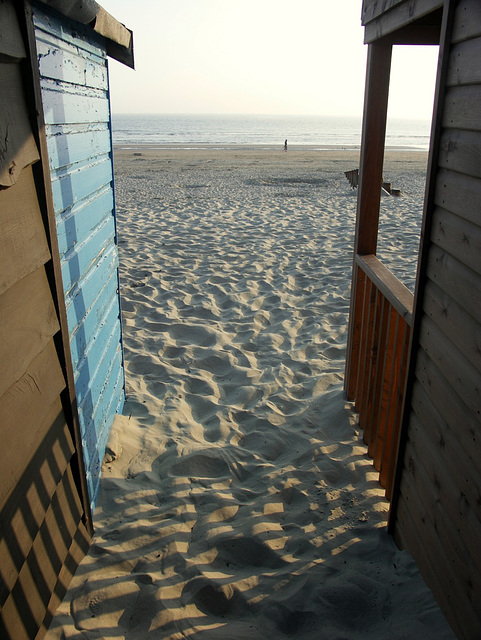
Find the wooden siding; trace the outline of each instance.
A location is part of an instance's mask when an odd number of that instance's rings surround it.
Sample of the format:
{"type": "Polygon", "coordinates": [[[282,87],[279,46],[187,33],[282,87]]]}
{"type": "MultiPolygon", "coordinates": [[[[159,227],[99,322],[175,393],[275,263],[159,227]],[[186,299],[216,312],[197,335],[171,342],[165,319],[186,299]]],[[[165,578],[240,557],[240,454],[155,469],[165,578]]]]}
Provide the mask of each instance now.
{"type": "Polygon", "coordinates": [[[38,8],[34,8],[34,19],[53,199],[57,224],[58,241],[76,392],[90,499],[93,507],[98,490],[102,460],[113,417],[123,407],[124,387],[118,287],[118,258],[115,227],[107,63],[105,49],[100,40],[77,25],[70,27],[68,22],[44,13],[38,8]]]}
{"type": "MultiPolygon", "coordinates": [[[[74,444],[74,424],[66,381],[66,355],[63,350],[58,309],[63,302],[57,298],[54,258],[51,247],[42,166],[31,122],[35,122],[34,105],[25,98],[25,86],[34,94],[35,82],[28,59],[30,48],[23,40],[15,2],[0,2],[0,138],[10,143],[0,148],[0,384],[0,629],[0,638],[7,640],[39,639],[43,636],[77,566],[89,546],[89,520],[82,505],[80,485],[82,461],[74,444]]],[[[27,32],[28,17],[20,14],[27,32]]]]}
{"type": "Polygon", "coordinates": [[[431,160],[430,185],[425,210],[425,235],[415,307],[415,329],[404,419],[404,454],[399,464],[396,501],[391,518],[391,528],[400,544],[411,552],[459,638],[473,640],[480,638],[481,620],[481,564],[479,550],[481,535],[481,214],[481,7],[479,2],[465,0],[450,3],[454,13],[443,50],[446,71],[438,79],[438,126],[431,160]]]}
{"type": "Polygon", "coordinates": [[[387,36],[393,36],[392,44],[401,44],[406,43],[417,44],[435,44],[439,35],[437,29],[431,30],[438,24],[438,18],[432,19],[435,11],[443,8],[444,0],[382,0],[364,0],[362,7],[362,23],[365,27],[365,42],[370,43],[387,36]]]}

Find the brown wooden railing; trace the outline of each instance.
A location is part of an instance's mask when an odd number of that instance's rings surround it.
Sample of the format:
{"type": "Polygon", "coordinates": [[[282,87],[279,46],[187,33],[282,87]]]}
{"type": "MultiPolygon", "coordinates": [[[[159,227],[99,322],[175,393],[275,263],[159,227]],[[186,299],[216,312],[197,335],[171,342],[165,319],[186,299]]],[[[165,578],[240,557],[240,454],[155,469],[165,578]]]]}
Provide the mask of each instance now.
{"type": "Polygon", "coordinates": [[[363,431],[363,437],[375,467],[380,473],[379,481],[386,490],[386,498],[391,499],[397,455],[410,335],[412,323],[413,295],[374,255],[356,255],[353,281],[354,293],[350,320],[351,324],[345,383],[348,399],[354,400],[356,410],[359,414],[359,424],[363,431]]]}

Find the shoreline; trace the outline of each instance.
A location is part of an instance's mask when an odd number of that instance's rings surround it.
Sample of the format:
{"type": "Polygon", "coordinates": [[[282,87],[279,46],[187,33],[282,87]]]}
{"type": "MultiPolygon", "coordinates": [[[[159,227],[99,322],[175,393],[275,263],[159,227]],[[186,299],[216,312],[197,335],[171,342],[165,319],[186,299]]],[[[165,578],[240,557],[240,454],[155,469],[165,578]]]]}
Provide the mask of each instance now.
{"type": "MultiPolygon", "coordinates": [[[[258,152],[271,152],[276,151],[286,153],[281,145],[265,145],[261,144],[257,145],[228,145],[220,144],[216,145],[194,144],[184,145],[137,143],[124,143],[113,143],[114,152],[117,150],[134,150],[139,149],[165,151],[235,151],[258,152]]],[[[288,152],[356,152],[360,152],[360,145],[299,145],[293,144],[288,146],[288,152]]],[[[421,147],[397,146],[386,146],[385,151],[391,153],[401,152],[427,154],[429,150],[421,147]]]]}

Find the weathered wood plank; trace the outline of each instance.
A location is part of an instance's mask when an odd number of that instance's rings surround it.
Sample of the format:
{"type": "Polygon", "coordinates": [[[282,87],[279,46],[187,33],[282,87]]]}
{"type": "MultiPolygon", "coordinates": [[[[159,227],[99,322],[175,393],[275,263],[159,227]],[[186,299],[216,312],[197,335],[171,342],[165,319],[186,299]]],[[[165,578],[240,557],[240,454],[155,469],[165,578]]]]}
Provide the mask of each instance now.
{"type": "Polygon", "coordinates": [[[2,89],[0,93],[0,186],[7,187],[13,186],[20,176],[23,168],[38,160],[39,156],[37,148],[32,132],[26,104],[24,98],[24,92],[22,80],[22,73],[20,65],[0,62],[0,85],[2,89]]]}
{"type": "Polygon", "coordinates": [[[47,79],[42,79],[41,84],[44,103],[44,116],[46,124],[82,124],[104,122],[109,122],[108,102],[106,93],[100,90],[89,88],[82,93],[76,87],[72,88],[67,85],[60,85],[55,81],[47,79]]]}
{"type": "Polygon", "coordinates": [[[434,545],[426,546],[423,541],[431,533],[427,533],[426,512],[416,495],[411,494],[401,496],[398,509],[397,526],[394,532],[394,539],[399,547],[406,550],[413,556],[427,586],[432,590],[439,605],[452,629],[460,635],[461,628],[458,622],[451,612],[452,602],[450,595],[450,586],[449,577],[442,575],[441,588],[438,579],[439,564],[436,560],[436,553],[441,552],[443,557],[444,553],[434,539],[434,545]]]}
{"type": "MultiPolygon", "coordinates": [[[[468,459],[470,464],[467,464],[467,457],[459,442],[457,434],[439,413],[437,408],[418,381],[413,387],[412,406],[425,434],[435,451],[435,459],[438,473],[449,480],[457,493],[455,501],[447,509],[454,509],[455,513],[449,516],[451,520],[458,521],[465,501],[470,505],[472,515],[470,528],[473,532],[481,527],[477,505],[481,503],[481,471],[477,460],[472,456],[468,459]]],[[[472,549],[473,533],[468,533],[465,527],[460,527],[458,534],[472,549]]],[[[476,553],[473,559],[478,568],[479,575],[481,576],[481,556],[476,553]]],[[[424,457],[427,453],[419,448],[419,457],[424,457]]],[[[465,513],[460,517],[465,518],[465,513]]]]}
{"type": "Polygon", "coordinates": [[[4,462],[2,466],[2,482],[0,486],[0,506],[2,506],[47,433],[43,429],[50,429],[51,424],[45,423],[46,416],[52,414],[52,404],[61,410],[59,395],[65,387],[65,382],[53,341],[50,341],[45,350],[36,357],[23,375],[0,399],[0,432],[4,462]]]}
{"type": "Polygon", "coordinates": [[[69,249],[75,245],[79,240],[88,238],[98,226],[102,224],[105,218],[113,216],[113,195],[110,184],[91,199],[87,200],[83,200],[79,203],[75,203],[72,207],[57,217],[57,229],[59,252],[60,257],[63,258],[69,249]]]}
{"type": "Polygon", "coordinates": [[[401,481],[402,493],[399,505],[399,526],[406,530],[410,529],[409,539],[403,537],[408,551],[413,555],[420,570],[427,584],[433,591],[449,622],[460,638],[475,638],[477,635],[465,635],[466,630],[479,630],[479,618],[471,603],[467,602],[464,596],[465,586],[449,563],[448,555],[449,551],[444,547],[431,519],[432,514],[421,499],[418,492],[419,488],[423,489],[425,483],[429,482],[422,467],[418,466],[415,452],[408,441],[407,446],[407,464],[401,481]],[[417,483],[412,477],[412,474],[418,472],[420,477],[417,483]]]}
{"type": "Polygon", "coordinates": [[[26,167],[22,172],[17,183],[13,186],[0,192],[0,295],[16,282],[45,264],[50,258],[50,253],[46,237],[44,225],[38,203],[36,189],[31,167],[26,167]]]}
{"type": "Polygon", "coordinates": [[[43,40],[54,45],[64,46],[70,51],[72,46],[79,48],[83,51],[87,52],[94,58],[106,58],[106,53],[101,43],[101,38],[93,34],[91,29],[78,23],[70,23],[65,20],[52,19],[48,14],[43,12],[39,7],[33,6],[33,20],[36,32],[36,38],[43,40]]]}
{"type": "Polygon", "coordinates": [[[427,276],[449,295],[466,311],[474,317],[481,317],[481,296],[473,295],[473,292],[478,290],[479,282],[479,277],[470,269],[465,266],[456,259],[448,254],[442,249],[432,245],[429,257],[427,268],[427,276]]]}
{"type": "Polygon", "coordinates": [[[479,322],[457,304],[451,297],[436,286],[432,281],[427,281],[423,305],[424,312],[431,318],[444,334],[449,336],[454,345],[464,354],[475,368],[481,373],[481,327],[479,322]]]}
{"type": "Polygon", "coordinates": [[[401,0],[387,0],[385,3],[373,2],[367,5],[363,3],[362,22],[365,27],[365,36],[364,41],[369,44],[375,40],[390,34],[420,19],[438,9],[442,8],[443,4],[443,0],[418,0],[414,2],[408,2],[401,0]]]}
{"type": "Polygon", "coordinates": [[[481,7],[479,2],[471,0],[460,0],[456,8],[454,19],[452,37],[452,42],[454,43],[476,37],[481,36],[481,7]]]}
{"type": "Polygon", "coordinates": [[[433,214],[433,222],[431,236],[433,243],[457,259],[461,263],[473,270],[476,274],[481,275],[481,227],[455,215],[437,206],[433,214]]]}
{"type": "Polygon", "coordinates": [[[466,405],[469,411],[477,415],[481,406],[481,374],[476,370],[465,356],[461,353],[444,333],[428,317],[424,315],[420,330],[419,341],[421,346],[429,357],[444,374],[446,379],[460,398],[466,405]]]}
{"type": "Polygon", "coordinates": [[[451,87],[447,89],[445,97],[445,104],[443,118],[443,126],[452,129],[460,129],[481,132],[481,110],[479,106],[481,103],[481,85],[469,85],[467,86],[451,87]]]}
{"type": "Polygon", "coordinates": [[[103,157],[72,172],[62,170],[52,172],[52,190],[55,208],[57,216],[62,212],[70,208],[75,204],[83,200],[87,201],[95,198],[99,192],[104,190],[106,186],[111,185],[112,179],[112,171],[110,159],[107,157],[103,157]]]}
{"type": "Polygon", "coordinates": [[[451,49],[447,77],[447,86],[452,86],[476,84],[481,84],[481,66],[479,62],[481,58],[481,37],[477,37],[457,44],[451,49]]]}
{"type": "Polygon", "coordinates": [[[430,397],[435,404],[440,414],[450,427],[452,432],[456,434],[460,445],[463,449],[465,458],[470,465],[481,458],[481,440],[479,436],[479,417],[468,410],[448,381],[444,374],[421,348],[417,356],[416,371],[416,379],[422,387],[426,395],[430,397]],[[461,430],[458,425],[464,425],[461,430]]]}
{"type": "Polygon", "coordinates": [[[112,286],[117,291],[117,279],[118,257],[110,246],[96,265],[94,270],[89,270],[84,276],[73,288],[71,291],[67,292],[66,305],[69,330],[71,338],[80,328],[83,320],[97,299],[104,297],[108,300],[111,296],[107,294],[112,286]]]}
{"type": "MultiPolygon", "coordinates": [[[[440,143],[439,166],[446,169],[462,174],[476,178],[481,179],[481,133],[477,133],[453,129],[444,130],[440,143]]],[[[462,208],[466,208],[466,202],[459,193],[458,198],[462,208]]],[[[460,180],[459,176],[452,176],[452,180],[460,180]]]]}
{"type": "Polygon", "coordinates": [[[42,352],[53,336],[59,329],[57,317],[45,271],[43,267],[23,278],[0,296],[0,316],[3,320],[0,324],[0,343],[2,347],[2,367],[0,367],[0,397],[18,380],[22,377],[33,359],[42,352]]]}
{"type": "Polygon", "coordinates": [[[47,42],[45,36],[43,39],[37,38],[37,46],[39,69],[40,73],[43,77],[84,87],[90,87],[108,91],[108,77],[104,58],[93,57],[90,53],[82,51],[79,47],[50,38],[47,42]]]}
{"type": "Polygon", "coordinates": [[[440,170],[438,174],[438,179],[436,185],[435,200],[435,204],[440,206],[473,223],[479,223],[479,202],[481,202],[481,180],[449,171],[444,170],[440,170]]]}
{"type": "Polygon", "coordinates": [[[81,125],[72,124],[64,125],[47,125],[46,130],[47,139],[52,141],[49,144],[49,165],[51,170],[55,171],[81,163],[86,164],[89,159],[110,155],[111,149],[110,131],[106,122],[81,125]]]}
{"type": "Polygon", "coordinates": [[[76,370],[81,360],[85,357],[87,348],[98,330],[99,326],[108,325],[112,327],[117,324],[120,316],[120,309],[119,302],[115,285],[117,278],[115,271],[105,290],[105,295],[97,298],[84,317],[81,331],[77,331],[72,335],[71,346],[72,361],[76,370]]]}
{"type": "MultiPolygon", "coordinates": [[[[439,464],[438,453],[426,436],[424,427],[415,414],[411,419],[409,444],[406,451],[416,471],[415,476],[410,476],[410,483],[415,485],[408,490],[416,492],[427,511],[432,525],[432,535],[437,535],[445,553],[440,561],[449,563],[459,586],[463,585],[462,591],[464,598],[472,602],[476,611],[476,604],[480,605],[481,581],[480,560],[478,551],[480,523],[472,507],[461,494],[448,474],[449,467],[442,468],[439,464]]],[[[405,493],[407,477],[405,483],[401,482],[405,493]]]]}
{"type": "Polygon", "coordinates": [[[104,253],[114,244],[115,230],[113,215],[104,218],[101,224],[94,231],[89,238],[85,239],[79,238],[77,243],[72,248],[63,258],[63,267],[62,272],[64,280],[64,287],[66,291],[70,290],[87,271],[94,268],[104,253]]]}

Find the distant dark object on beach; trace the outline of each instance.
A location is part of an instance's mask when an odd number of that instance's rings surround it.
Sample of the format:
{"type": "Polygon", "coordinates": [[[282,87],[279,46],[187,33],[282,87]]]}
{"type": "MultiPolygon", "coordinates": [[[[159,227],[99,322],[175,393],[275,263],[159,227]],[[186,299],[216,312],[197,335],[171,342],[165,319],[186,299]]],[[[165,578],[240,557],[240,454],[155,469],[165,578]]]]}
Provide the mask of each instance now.
{"type": "Polygon", "coordinates": [[[288,152],[287,151],[287,138],[284,143],[284,151],[288,152]]]}
{"type": "Polygon", "coordinates": [[[350,184],[352,188],[357,188],[358,186],[359,173],[359,169],[355,169],[353,170],[347,171],[346,170],[345,175],[350,184]]]}
{"type": "MultiPolygon", "coordinates": [[[[352,188],[357,188],[359,180],[359,169],[356,169],[344,172],[346,178],[350,184],[352,188]]],[[[401,196],[401,190],[392,187],[392,182],[383,182],[381,187],[382,191],[389,195],[396,196],[401,196]]]]}

